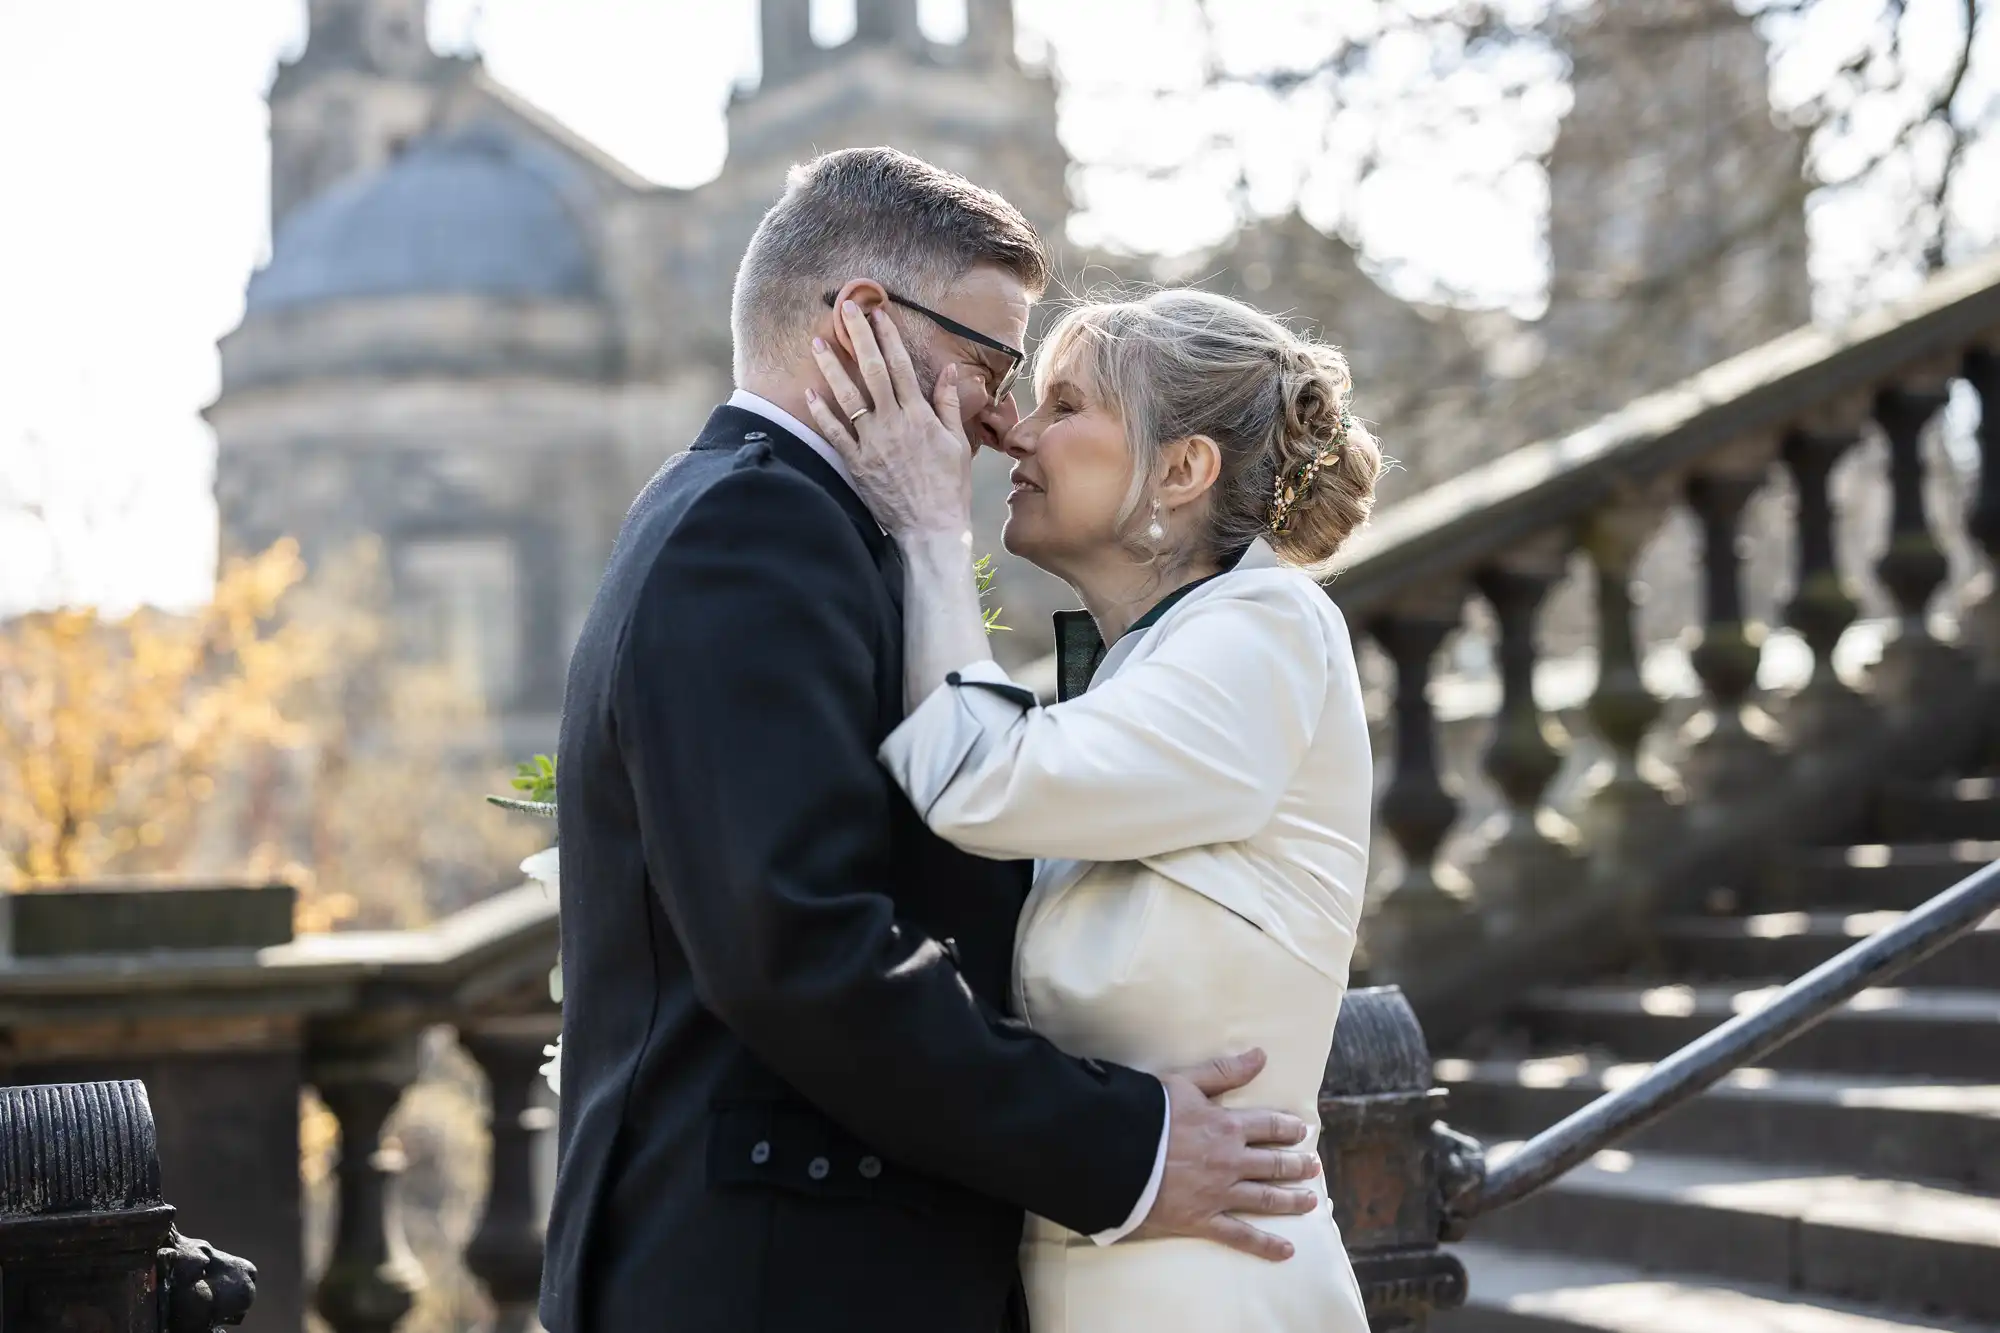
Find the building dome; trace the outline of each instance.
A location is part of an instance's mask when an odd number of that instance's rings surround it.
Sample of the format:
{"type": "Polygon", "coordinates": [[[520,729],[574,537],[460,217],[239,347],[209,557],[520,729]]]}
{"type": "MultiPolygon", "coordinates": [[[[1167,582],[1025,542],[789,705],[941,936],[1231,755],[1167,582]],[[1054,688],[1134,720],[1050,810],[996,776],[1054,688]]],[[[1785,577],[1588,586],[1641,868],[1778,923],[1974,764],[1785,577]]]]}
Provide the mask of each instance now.
{"type": "Polygon", "coordinates": [[[555,300],[591,299],[598,294],[596,268],[577,207],[571,202],[580,186],[561,159],[490,124],[419,140],[387,168],[330,190],[297,210],[277,231],[270,263],[250,279],[246,300],[250,314],[353,299],[452,294],[555,300]]]}

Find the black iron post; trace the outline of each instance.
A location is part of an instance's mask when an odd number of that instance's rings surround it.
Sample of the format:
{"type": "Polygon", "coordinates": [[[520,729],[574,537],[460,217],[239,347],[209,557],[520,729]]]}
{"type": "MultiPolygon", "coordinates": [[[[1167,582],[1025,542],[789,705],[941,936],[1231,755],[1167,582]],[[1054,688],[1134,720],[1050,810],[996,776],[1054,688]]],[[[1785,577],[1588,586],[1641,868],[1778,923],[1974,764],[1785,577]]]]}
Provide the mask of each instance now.
{"type": "Polygon", "coordinates": [[[1374,1333],[1422,1333],[1431,1311],[1459,1306],[1466,1296],[1466,1273],[1457,1258],[1441,1248],[1448,1220],[1445,1201],[1476,1178],[1481,1168],[1477,1144],[1438,1123],[1447,1094],[1433,1086],[1431,1059],[1418,1019],[1398,987],[1386,986],[1352,990],[1344,1001],[1318,1103],[1323,1127],[1320,1150],[1333,1209],[1374,1333]]]}
{"type": "Polygon", "coordinates": [[[203,1333],[242,1321],[254,1296],[255,1267],[174,1231],[174,1209],[162,1200],[155,1124],[142,1082],[114,1082],[0,1087],[0,1327],[11,1333],[203,1333]]]}

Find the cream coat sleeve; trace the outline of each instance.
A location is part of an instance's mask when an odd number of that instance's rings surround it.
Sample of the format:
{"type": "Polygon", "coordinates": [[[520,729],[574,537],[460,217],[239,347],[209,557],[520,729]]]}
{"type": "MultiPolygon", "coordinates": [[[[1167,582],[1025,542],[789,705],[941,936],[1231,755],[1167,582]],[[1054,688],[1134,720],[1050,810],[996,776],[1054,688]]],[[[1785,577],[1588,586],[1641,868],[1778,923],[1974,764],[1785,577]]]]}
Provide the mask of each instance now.
{"type": "Polygon", "coordinates": [[[987,856],[1128,860],[1251,837],[1267,824],[1311,740],[1326,701],[1330,649],[1322,610],[1309,600],[1323,595],[1304,580],[1280,576],[1192,600],[1148,633],[1164,636],[1149,652],[1078,698],[1044,708],[989,661],[967,668],[931,694],[884,742],[879,755],[934,832],[968,851],[987,856]]]}

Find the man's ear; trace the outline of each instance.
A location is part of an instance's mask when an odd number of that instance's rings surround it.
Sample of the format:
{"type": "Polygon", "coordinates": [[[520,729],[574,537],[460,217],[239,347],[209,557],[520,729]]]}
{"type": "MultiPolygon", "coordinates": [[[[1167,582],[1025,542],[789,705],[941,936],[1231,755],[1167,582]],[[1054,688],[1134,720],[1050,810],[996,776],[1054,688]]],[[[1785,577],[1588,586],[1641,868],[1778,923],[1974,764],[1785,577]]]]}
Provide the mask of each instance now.
{"type": "Polygon", "coordinates": [[[1213,439],[1205,435],[1196,435],[1169,442],[1162,451],[1163,474],[1156,494],[1164,508],[1177,510],[1200,499],[1210,491],[1219,479],[1221,467],[1220,448],[1213,439]]]}
{"type": "Polygon", "coordinates": [[[871,279],[850,279],[837,290],[832,306],[824,311],[821,336],[842,350],[849,365],[856,360],[851,337],[841,312],[845,302],[854,301],[865,316],[888,304],[886,289],[879,283],[871,279]]]}

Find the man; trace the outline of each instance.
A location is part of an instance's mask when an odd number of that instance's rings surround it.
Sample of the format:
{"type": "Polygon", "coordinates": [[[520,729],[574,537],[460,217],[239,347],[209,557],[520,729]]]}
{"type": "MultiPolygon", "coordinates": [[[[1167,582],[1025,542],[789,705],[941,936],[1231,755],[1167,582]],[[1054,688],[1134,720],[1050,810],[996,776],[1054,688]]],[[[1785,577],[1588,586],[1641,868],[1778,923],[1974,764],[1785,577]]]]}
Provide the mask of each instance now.
{"type": "Polygon", "coordinates": [[[565,991],[559,1169],[546,1249],[541,1318],[552,1333],[627,1333],[638,1329],[994,1333],[1017,1315],[1014,1274],[1024,1208],[1108,1243],[1130,1233],[1213,1235],[1278,1260],[1286,1247],[1222,1214],[1309,1212],[1312,1193],[1283,1187],[1315,1168],[1298,1144],[1306,1127],[1291,1116],[1224,1110],[1208,1100],[1255,1075],[1255,1053],[1165,1079],[1064,1054],[1006,1015],[1015,920],[1027,889],[1027,867],[969,857],[931,835],[874,759],[877,746],[903,716],[902,563],[823,441],[803,423],[815,336],[851,352],[839,314],[847,303],[897,319],[929,392],[945,364],[957,362],[969,435],[995,445],[1016,418],[1007,391],[1048,262],[1037,235],[1012,206],[953,175],[886,148],[833,153],[798,169],[745,252],[732,305],[737,394],[645,489],[630,511],[571,662],[558,770],[565,991]]]}

